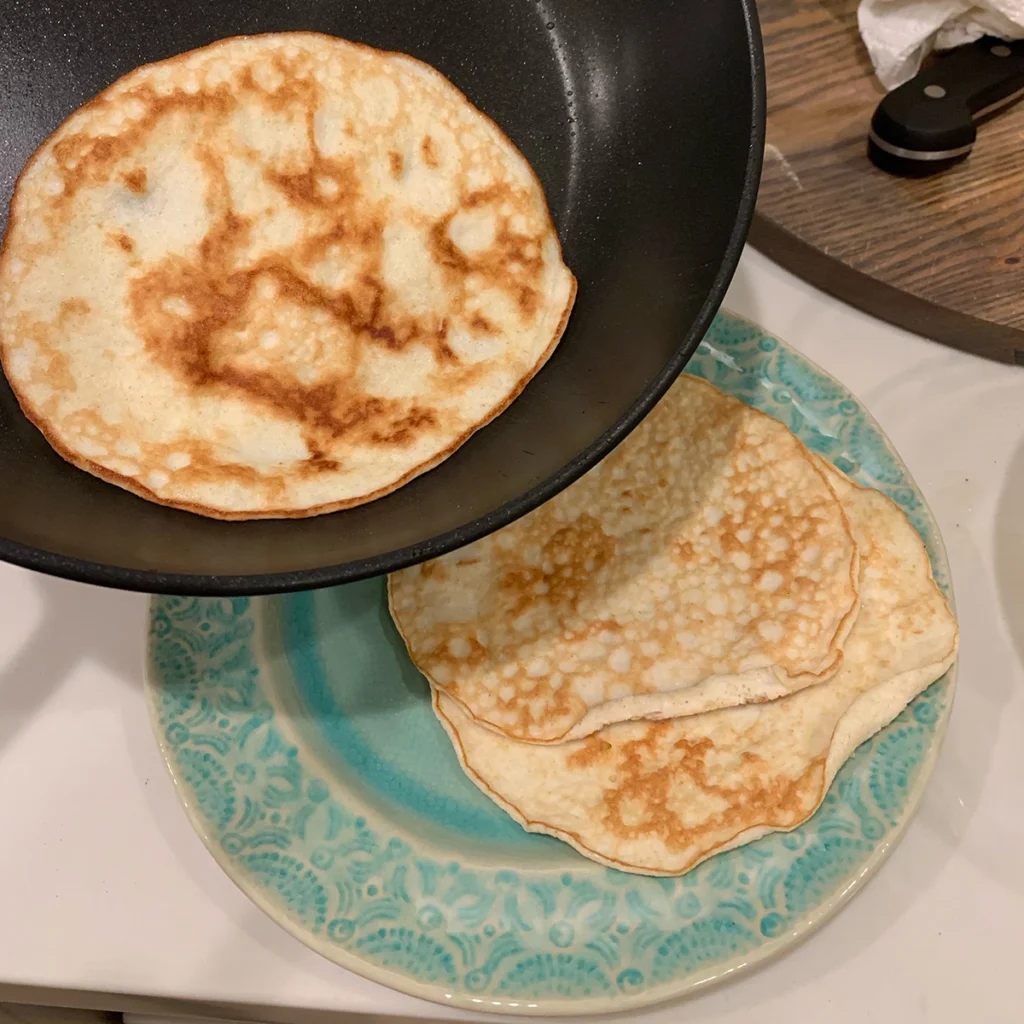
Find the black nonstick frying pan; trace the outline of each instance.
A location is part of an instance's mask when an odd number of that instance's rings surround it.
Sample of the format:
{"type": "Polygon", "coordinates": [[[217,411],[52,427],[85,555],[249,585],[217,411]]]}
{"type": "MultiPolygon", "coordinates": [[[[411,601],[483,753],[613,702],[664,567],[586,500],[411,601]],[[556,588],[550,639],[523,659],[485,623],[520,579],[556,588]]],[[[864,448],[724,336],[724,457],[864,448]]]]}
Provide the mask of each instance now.
{"type": "Polygon", "coordinates": [[[567,332],[550,362],[510,408],[440,466],[381,500],[347,511],[305,520],[225,523],[149,503],[66,465],[21,414],[7,384],[0,379],[0,557],[25,566],[90,582],[151,591],[218,594],[255,593],[321,586],[384,572],[451,550],[506,524],[551,497],[600,459],[635,426],[685,365],[717,309],[736,265],[753,210],[760,170],[765,112],[762,57],[754,0],[302,0],[5,0],[0,6],[0,207],[5,215],[15,178],[32,152],[71,111],[135,66],[234,35],[287,30],[315,30],[414,55],[437,67],[498,123],[527,156],[543,181],[580,292],[567,332]]]}

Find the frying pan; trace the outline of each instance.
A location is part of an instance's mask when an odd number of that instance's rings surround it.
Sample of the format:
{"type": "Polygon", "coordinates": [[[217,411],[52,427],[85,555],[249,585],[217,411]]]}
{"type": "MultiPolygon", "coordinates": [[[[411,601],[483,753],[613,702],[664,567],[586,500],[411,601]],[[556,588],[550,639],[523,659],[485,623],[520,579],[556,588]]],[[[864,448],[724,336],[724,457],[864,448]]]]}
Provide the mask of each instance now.
{"type": "Polygon", "coordinates": [[[437,67],[502,127],[536,169],[546,189],[568,264],[579,279],[578,300],[566,333],[550,362],[511,407],[440,466],[388,496],[358,508],[305,520],[226,523],[152,504],[66,465],[22,415],[5,381],[0,380],[0,557],[24,566],[90,582],[155,592],[219,594],[262,593],[327,585],[393,570],[468,543],[526,513],[572,482],[626,436],[680,373],[716,312],[737,262],[753,210],[760,170],[765,116],[762,53],[753,0],[434,0],[49,0],[6,0],[0,8],[0,206],[5,216],[15,179],[29,156],[69,113],[131,68],[233,35],[298,29],[319,31],[414,55],[437,67]]]}

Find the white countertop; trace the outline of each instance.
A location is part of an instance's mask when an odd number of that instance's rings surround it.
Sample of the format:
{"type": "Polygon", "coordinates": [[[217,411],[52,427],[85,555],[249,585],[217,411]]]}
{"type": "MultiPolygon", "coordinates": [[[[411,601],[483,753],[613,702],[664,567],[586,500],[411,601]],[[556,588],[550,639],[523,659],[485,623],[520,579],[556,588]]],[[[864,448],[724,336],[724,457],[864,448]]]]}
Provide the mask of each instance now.
{"type": "MultiPolygon", "coordinates": [[[[758,1023],[898,1021],[902,1024],[1020,1021],[1024,996],[1020,927],[1024,911],[1024,370],[988,363],[916,338],[844,307],[747,251],[726,304],[789,341],[848,385],[877,417],[905,459],[935,511],[949,550],[962,629],[960,681],[949,735],[922,808],[903,841],[877,877],[824,929],[773,965],[689,1000],[631,1016],[634,1021],[699,1024],[758,1023]]],[[[145,598],[67,583],[0,564],[0,985],[23,985],[287,1007],[454,1019],[471,1017],[383,989],[319,958],[263,916],[218,869],[185,819],[150,733],[141,692],[145,598]]]]}

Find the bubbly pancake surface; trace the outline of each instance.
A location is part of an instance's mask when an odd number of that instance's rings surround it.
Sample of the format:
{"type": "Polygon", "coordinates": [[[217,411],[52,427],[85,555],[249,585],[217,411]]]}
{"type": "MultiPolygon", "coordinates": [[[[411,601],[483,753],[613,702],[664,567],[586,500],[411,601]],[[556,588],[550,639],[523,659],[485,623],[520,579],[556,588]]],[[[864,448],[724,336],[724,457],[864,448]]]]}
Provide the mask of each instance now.
{"type": "Polygon", "coordinates": [[[69,118],[33,157],[17,185],[0,265],[0,358],[22,407],[65,459],[158,502],[224,518],[307,515],[353,505],[386,493],[445,458],[474,431],[503,410],[547,359],[562,334],[575,294],[540,183],[513,144],[442,75],[416,60],[322,36],[300,33],[232,39],[130,73],[69,118]]]}
{"type": "Polygon", "coordinates": [[[842,645],[857,611],[857,549],[846,514],[817,461],[783,425],[694,377],[683,376],[630,437],[595,469],[534,513],[471,546],[390,576],[391,610],[417,667],[476,720],[515,739],[548,744],[587,735],[607,724],[637,717],[664,718],[775,698],[827,679],[839,667],[842,645]]]}
{"type": "Polygon", "coordinates": [[[947,670],[957,654],[958,632],[953,614],[931,576],[926,549],[899,509],[880,493],[857,487],[830,470],[849,512],[860,545],[861,608],[845,646],[843,664],[832,680],[766,704],[732,708],[661,722],[626,722],[606,727],[587,739],[541,747],[512,740],[478,724],[441,689],[434,692],[434,707],[469,777],[527,829],[560,837],[589,857],[613,867],[651,874],[680,874],[715,853],[749,842],[770,831],[794,829],[816,810],[840,767],[860,744],[893,719],[907,703],[947,670]]]}

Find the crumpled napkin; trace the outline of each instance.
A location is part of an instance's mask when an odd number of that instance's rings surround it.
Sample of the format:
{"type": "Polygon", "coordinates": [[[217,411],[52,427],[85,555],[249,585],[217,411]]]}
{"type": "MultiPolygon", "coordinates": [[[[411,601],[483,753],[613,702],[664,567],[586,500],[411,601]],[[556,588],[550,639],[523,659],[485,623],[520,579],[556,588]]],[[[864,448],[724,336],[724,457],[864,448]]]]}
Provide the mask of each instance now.
{"type": "Polygon", "coordinates": [[[857,11],[860,33],[872,60],[878,79],[888,91],[916,76],[924,57],[934,49],[949,49],[988,35],[1009,39],[1024,39],[1024,0],[862,0],[857,11]]]}

